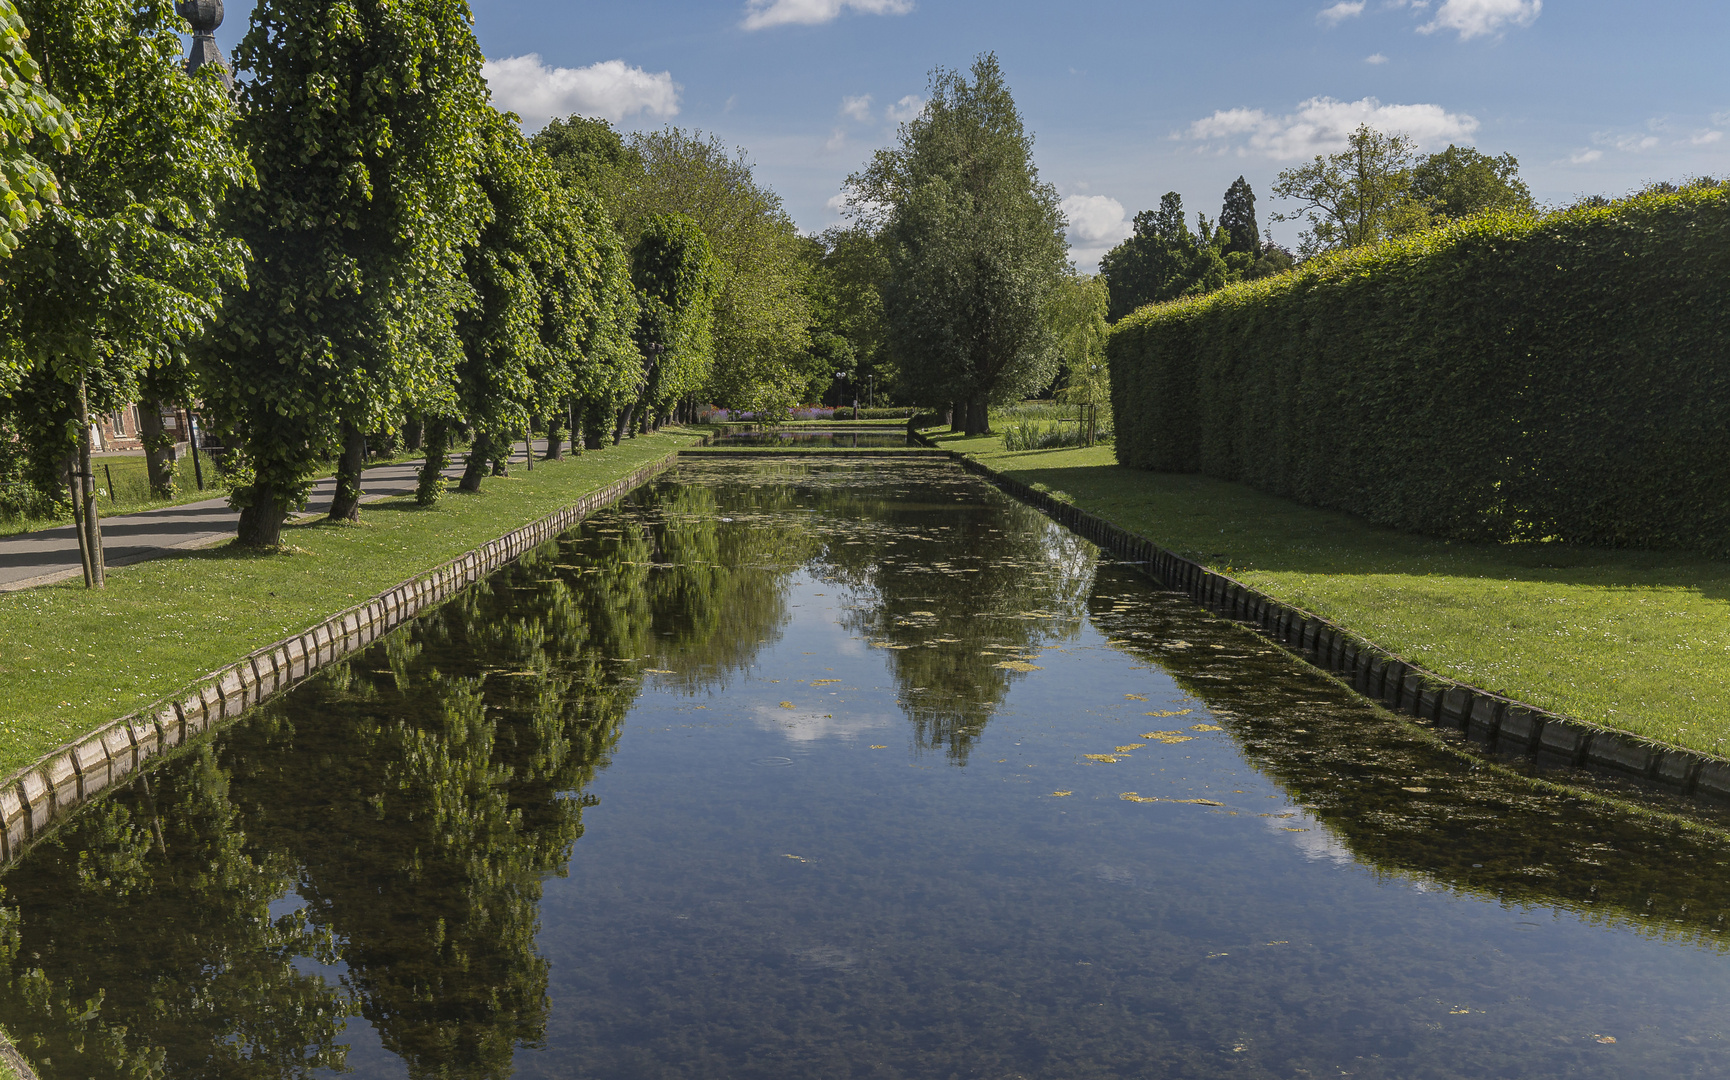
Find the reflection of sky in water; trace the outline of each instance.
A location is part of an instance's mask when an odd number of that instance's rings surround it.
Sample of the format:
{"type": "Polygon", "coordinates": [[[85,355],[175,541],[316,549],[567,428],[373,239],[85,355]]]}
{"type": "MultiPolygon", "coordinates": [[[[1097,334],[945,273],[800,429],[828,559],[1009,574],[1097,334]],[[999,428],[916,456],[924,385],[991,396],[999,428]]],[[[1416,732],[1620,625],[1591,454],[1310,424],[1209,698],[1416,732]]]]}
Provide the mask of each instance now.
{"type": "MultiPolygon", "coordinates": [[[[1716,1076],[1725,1073],[1730,971],[1711,934],[1730,897],[1715,823],[1679,826],[1533,785],[1366,706],[1251,637],[1155,590],[1045,521],[948,468],[775,467],[747,473],[736,464],[685,469],[708,482],[750,477],[709,504],[646,504],[631,513],[662,523],[651,544],[617,516],[598,521],[552,560],[506,573],[491,586],[507,617],[462,609],[354,665],[378,681],[308,688],[227,741],[228,786],[186,788],[232,800],[261,858],[284,795],[266,784],[281,754],[326,765],[306,803],[317,821],[319,783],[335,783],[317,732],[350,714],[363,732],[403,727],[427,769],[486,745],[500,762],[560,712],[535,695],[573,671],[618,700],[572,699],[581,716],[622,715],[581,776],[581,836],[538,871],[511,871],[537,820],[574,793],[533,787],[534,754],[517,754],[517,818],[486,813],[483,795],[403,803],[405,750],[358,762],[354,776],[380,810],[331,825],[348,846],[289,855],[303,886],[269,903],[270,916],[326,911],[352,966],[294,959],[295,970],[349,986],[369,1007],[338,1032],[355,1077],[408,1076],[395,1051],[409,1020],[505,1040],[495,1066],[446,1061],[424,1036],[418,1075],[548,1077],[1539,1077],[1716,1076]],[[472,979],[507,960],[519,974],[540,958],[545,978],[508,1017],[472,979]],[[468,667],[489,671],[480,700],[454,682],[427,701],[391,696],[463,676],[468,667]],[[512,895],[531,900],[529,938],[504,944],[512,895]],[[412,963],[413,944],[451,938],[462,948],[431,967],[412,963]],[[531,652],[562,632],[578,645],[543,672],[531,652]],[[408,887],[391,875],[407,865],[443,868],[408,887]],[[731,579],[711,571],[728,558],[763,568],[731,579]],[[495,840],[470,847],[443,838],[471,828],[495,840]],[[689,591],[701,585],[729,598],[717,609],[689,591]],[[349,883],[341,859],[378,866],[349,883]]],[[[72,873],[36,856],[6,882],[35,933],[68,919],[60,941],[89,930],[60,903],[72,873]]],[[[210,960],[165,952],[151,962],[180,977],[210,960]]],[[[27,1034],[40,1023],[11,1004],[1,1019],[27,1034]]],[[[192,906],[164,886],[169,911],[192,906]]],[[[159,776],[165,804],[181,781],[159,776]]]]}

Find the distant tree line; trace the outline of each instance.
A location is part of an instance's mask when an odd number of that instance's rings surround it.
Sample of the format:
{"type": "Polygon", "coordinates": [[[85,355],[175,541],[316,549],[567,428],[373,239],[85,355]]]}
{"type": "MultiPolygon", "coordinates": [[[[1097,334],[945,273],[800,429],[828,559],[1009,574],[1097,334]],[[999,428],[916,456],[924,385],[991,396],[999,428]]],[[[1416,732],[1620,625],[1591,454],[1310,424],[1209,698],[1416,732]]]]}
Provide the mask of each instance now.
{"type": "Polygon", "coordinates": [[[1409,136],[1380,132],[1365,125],[1351,133],[1346,149],[1280,173],[1271,193],[1296,205],[1271,219],[1307,224],[1295,254],[1263,238],[1257,221],[1255,193],[1241,175],[1228,189],[1216,223],[1199,214],[1192,232],[1185,218],[1180,194],[1168,192],[1157,210],[1140,211],[1134,218],[1134,234],[1103,256],[1100,269],[1110,288],[1110,319],[1114,322],[1143,305],[1208,294],[1234,282],[1265,277],[1291,269],[1298,260],[1328,251],[1357,247],[1491,211],[1533,212],[1537,210],[1512,154],[1492,156],[1470,147],[1451,146],[1428,156],[1418,154],[1409,136]]]}

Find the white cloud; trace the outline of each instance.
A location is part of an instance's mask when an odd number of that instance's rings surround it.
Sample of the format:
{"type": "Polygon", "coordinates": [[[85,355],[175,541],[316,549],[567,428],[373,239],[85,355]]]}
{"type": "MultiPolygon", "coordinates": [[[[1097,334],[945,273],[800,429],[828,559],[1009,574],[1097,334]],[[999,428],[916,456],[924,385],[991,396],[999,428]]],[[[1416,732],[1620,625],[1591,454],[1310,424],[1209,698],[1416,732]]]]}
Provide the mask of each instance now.
{"type": "Polygon", "coordinates": [[[617,122],[639,112],[665,118],[678,114],[681,89],[668,72],[650,73],[641,68],[627,66],[623,60],[602,61],[582,68],[547,67],[538,53],[483,63],[482,74],[491,87],[495,106],[518,113],[526,129],[538,129],[550,119],[575,113],[617,122]]]}
{"type": "Polygon", "coordinates": [[[1713,124],[1730,125],[1730,111],[1726,111],[1713,114],[1710,118],[1713,124]]]}
{"type": "Polygon", "coordinates": [[[1071,256],[1083,272],[1089,272],[1104,253],[1133,233],[1133,223],[1128,218],[1121,202],[1108,196],[1076,194],[1064,198],[1061,205],[1067,221],[1067,234],[1071,256]]]}
{"type": "Polygon", "coordinates": [[[839,113],[862,123],[869,121],[872,102],[872,94],[844,97],[839,113]]]}
{"type": "Polygon", "coordinates": [[[832,129],[831,135],[825,143],[825,150],[831,152],[837,151],[845,146],[847,139],[845,130],[838,126],[832,129]]]}
{"type": "Polygon", "coordinates": [[[1538,17],[1542,7],[1542,0],[1444,0],[1431,22],[1418,28],[1420,33],[1432,33],[1438,30],[1453,30],[1458,32],[1461,40],[1498,33],[1508,25],[1527,27],[1538,17]]]}
{"type": "Polygon", "coordinates": [[[1657,136],[1632,133],[1618,135],[1600,132],[1593,135],[1593,141],[1601,146],[1606,146],[1622,152],[1636,153],[1658,146],[1661,140],[1657,136]]]}
{"type": "Polygon", "coordinates": [[[1319,21],[1332,25],[1336,25],[1345,19],[1362,15],[1366,5],[1365,0],[1340,0],[1319,12],[1317,16],[1319,21]]]}
{"type": "Polygon", "coordinates": [[[1719,141],[1723,138],[1724,132],[1717,130],[1709,130],[1697,134],[1689,138],[1690,144],[1695,146],[1708,145],[1719,141]]]}
{"type": "Polygon", "coordinates": [[[886,107],[886,116],[891,122],[901,123],[910,121],[918,116],[924,107],[925,100],[917,95],[906,95],[894,104],[886,107]]]}
{"type": "Polygon", "coordinates": [[[746,15],[742,25],[748,31],[783,25],[816,25],[833,21],[847,8],[865,14],[890,15],[905,14],[913,10],[912,0],[747,0],[746,15]]]}
{"type": "Polygon", "coordinates": [[[1126,219],[1124,206],[1116,199],[1100,195],[1071,195],[1062,200],[1062,209],[1068,222],[1068,232],[1072,240],[1083,241],[1083,247],[1117,243],[1131,234],[1133,225],[1126,219]]]}
{"type": "Polygon", "coordinates": [[[1301,103],[1295,113],[1279,116],[1257,109],[1222,110],[1191,124],[1187,136],[1223,153],[1228,148],[1217,145],[1235,143],[1238,154],[1257,153],[1280,161],[1339,151],[1345,147],[1350,133],[1363,123],[1381,132],[1406,134],[1423,148],[1466,139],[1479,127],[1479,120],[1467,114],[1447,112],[1442,106],[1433,104],[1387,105],[1370,96],[1351,103],[1319,96],[1301,103]]]}
{"type": "Polygon", "coordinates": [[[1603,158],[1603,151],[1598,149],[1585,149],[1574,153],[1567,158],[1567,163],[1573,165],[1587,164],[1603,158]]]}
{"type": "Polygon", "coordinates": [[[1383,54],[1379,53],[1375,53],[1365,58],[1364,62],[1373,65],[1381,65],[1389,62],[1389,58],[1383,54]]]}

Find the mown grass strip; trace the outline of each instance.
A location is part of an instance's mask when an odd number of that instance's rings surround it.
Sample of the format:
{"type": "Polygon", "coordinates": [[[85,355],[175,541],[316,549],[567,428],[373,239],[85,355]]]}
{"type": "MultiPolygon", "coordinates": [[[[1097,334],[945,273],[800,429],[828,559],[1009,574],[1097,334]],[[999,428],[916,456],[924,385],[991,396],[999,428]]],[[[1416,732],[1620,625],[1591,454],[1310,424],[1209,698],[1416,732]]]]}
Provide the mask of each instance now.
{"type": "Polygon", "coordinates": [[[1437,673],[1597,724],[1709,753],[1730,754],[1730,563],[1682,553],[1593,549],[1548,543],[1489,545],[1443,541],[1370,525],[1346,514],[1314,509],[1234,483],[1199,476],[1144,472],[1117,465],[1111,446],[1005,453],[998,438],[939,435],[937,445],[969,454],[996,471],[1068,498],[1076,505],[1282,600],[1323,616],[1437,673]]]}
{"type": "Polygon", "coordinates": [[[628,473],[694,441],[690,435],[664,432],[560,462],[537,462],[532,472],[516,464],[509,478],[488,478],[477,496],[451,492],[436,507],[422,509],[408,496],[367,504],[359,525],[312,521],[284,527],[285,553],[257,553],[222,545],[117,570],[102,593],[73,581],[0,595],[0,774],[12,772],[83,732],[163,698],[212,671],[505,533],[555,511],[628,473]]]}

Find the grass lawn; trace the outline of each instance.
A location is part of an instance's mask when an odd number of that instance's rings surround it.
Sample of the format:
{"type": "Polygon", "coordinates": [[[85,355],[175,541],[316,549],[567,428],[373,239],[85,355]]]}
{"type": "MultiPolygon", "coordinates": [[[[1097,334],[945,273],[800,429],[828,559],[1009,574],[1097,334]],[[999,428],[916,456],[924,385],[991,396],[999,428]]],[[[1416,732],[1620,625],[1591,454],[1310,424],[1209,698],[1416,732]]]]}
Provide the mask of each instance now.
{"type": "Polygon", "coordinates": [[[1433,671],[1588,721],[1707,752],[1730,755],[1730,563],[1682,553],[1588,549],[1555,544],[1487,545],[1442,541],[1371,525],[1345,514],[1313,509],[1233,483],[1197,476],[1150,473],[1118,466],[1110,446],[1005,453],[998,438],[936,435],[939,446],[968,453],[997,471],[1068,494],[1077,505],[1221,572],[1332,620],[1433,671]]]}
{"type": "Polygon", "coordinates": [[[576,501],[580,496],[693,441],[689,434],[661,433],[558,462],[537,462],[531,473],[516,464],[509,478],[489,477],[475,496],[452,491],[433,509],[418,508],[409,496],[364,505],[361,524],[333,524],[320,519],[284,527],[285,553],[261,554],[224,545],[116,569],[103,593],[84,589],[81,579],[0,595],[0,774],[9,773],[79,734],[161,699],[218,668],[498,536],[576,501]]]}

